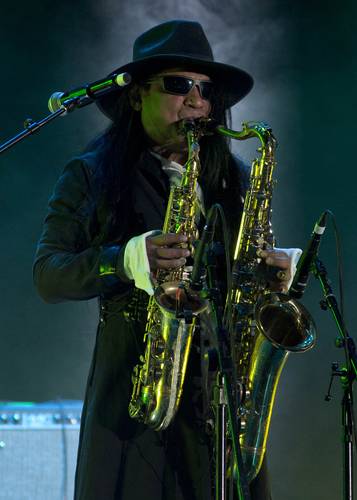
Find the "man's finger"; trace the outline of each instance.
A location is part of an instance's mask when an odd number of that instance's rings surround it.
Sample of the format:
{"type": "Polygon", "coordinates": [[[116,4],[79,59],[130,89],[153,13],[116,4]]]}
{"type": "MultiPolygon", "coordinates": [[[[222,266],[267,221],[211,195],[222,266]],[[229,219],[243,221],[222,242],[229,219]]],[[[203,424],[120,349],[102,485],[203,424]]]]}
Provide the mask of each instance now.
{"type": "Polygon", "coordinates": [[[265,261],[267,265],[271,266],[275,266],[284,269],[288,269],[290,266],[290,258],[285,252],[272,250],[272,251],[263,250],[259,252],[259,257],[262,257],[265,261]]]}
{"type": "Polygon", "coordinates": [[[156,256],[163,259],[174,259],[187,257],[191,254],[190,253],[187,249],[175,248],[161,247],[157,247],[156,250],[156,256]]]}
{"type": "Polygon", "coordinates": [[[185,258],[182,258],[178,259],[157,259],[156,262],[156,268],[159,269],[166,269],[168,270],[177,268],[182,266],[186,263],[186,259],[185,258]]]}
{"type": "Polygon", "coordinates": [[[187,242],[187,236],[183,234],[169,233],[167,234],[160,234],[153,236],[147,238],[150,242],[156,245],[161,246],[170,246],[176,244],[187,242]]]}

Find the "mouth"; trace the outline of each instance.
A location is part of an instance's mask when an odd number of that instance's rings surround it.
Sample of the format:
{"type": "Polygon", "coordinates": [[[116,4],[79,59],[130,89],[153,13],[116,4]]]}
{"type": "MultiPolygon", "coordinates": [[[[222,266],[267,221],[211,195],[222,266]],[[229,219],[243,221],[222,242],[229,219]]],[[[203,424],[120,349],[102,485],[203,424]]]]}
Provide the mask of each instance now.
{"type": "Polygon", "coordinates": [[[206,129],[208,124],[211,120],[204,116],[200,115],[195,117],[190,116],[183,118],[175,123],[177,135],[181,138],[185,138],[187,131],[187,124],[192,124],[194,129],[204,134],[206,133],[206,129]]]}
{"type": "Polygon", "coordinates": [[[205,118],[205,116],[201,114],[197,115],[192,115],[182,116],[180,117],[180,121],[184,120],[187,121],[195,121],[200,119],[205,118]]]}
{"type": "Polygon", "coordinates": [[[176,129],[179,134],[180,135],[185,134],[185,126],[184,128],[185,123],[194,123],[204,118],[203,116],[191,116],[180,117],[182,118],[176,122],[175,123],[176,129]]]}

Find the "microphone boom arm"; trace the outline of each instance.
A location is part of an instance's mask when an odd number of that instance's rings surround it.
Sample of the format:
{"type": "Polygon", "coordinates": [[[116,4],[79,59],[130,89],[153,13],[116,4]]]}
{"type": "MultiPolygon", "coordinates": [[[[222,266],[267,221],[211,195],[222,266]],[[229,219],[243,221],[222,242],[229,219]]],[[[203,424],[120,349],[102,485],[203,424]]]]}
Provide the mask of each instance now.
{"type": "Polygon", "coordinates": [[[129,73],[113,74],[110,78],[106,78],[78,88],[68,92],[56,92],[52,94],[48,102],[48,106],[51,113],[44,118],[36,122],[29,118],[25,119],[24,126],[25,129],[0,145],[0,154],[4,152],[27,137],[33,134],[59,116],[67,114],[77,108],[90,104],[103,95],[112,91],[119,87],[123,87],[127,85],[131,82],[131,77],[129,73]]]}

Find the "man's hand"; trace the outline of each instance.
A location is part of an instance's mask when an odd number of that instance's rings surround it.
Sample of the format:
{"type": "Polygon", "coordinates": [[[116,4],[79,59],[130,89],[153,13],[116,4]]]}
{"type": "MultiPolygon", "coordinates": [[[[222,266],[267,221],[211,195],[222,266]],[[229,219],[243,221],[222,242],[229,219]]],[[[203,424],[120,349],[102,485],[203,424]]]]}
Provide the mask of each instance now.
{"type": "Polygon", "coordinates": [[[263,259],[268,266],[272,266],[276,267],[280,269],[276,274],[274,278],[269,283],[271,290],[277,292],[288,292],[288,286],[291,276],[291,260],[289,256],[284,252],[280,250],[270,249],[272,250],[261,250],[258,255],[263,259]]]}
{"type": "Polygon", "coordinates": [[[151,272],[160,269],[173,269],[185,265],[186,259],[191,253],[185,248],[187,241],[187,235],[170,233],[168,234],[161,234],[153,236],[148,236],[146,239],[146,250],[151,272]]]}
{"type": "MultiPolygon", "coordinates": [[[[190,253],[187,247],[187,236],[180,234],[171,233],[167,234],[160,234],[146,237],[146,250],[151,272],[161,269],[171,270],[183,266],[190,253]]],[[[269,250],[260,250],[259,255],[265,262],[269,266],[279,268],[274,277],[270,279],[269,285],[272,291],[280,292],[287,292],[289,283],[291,276],[291,259],[284,251],[273,249],[269,250]]]]}

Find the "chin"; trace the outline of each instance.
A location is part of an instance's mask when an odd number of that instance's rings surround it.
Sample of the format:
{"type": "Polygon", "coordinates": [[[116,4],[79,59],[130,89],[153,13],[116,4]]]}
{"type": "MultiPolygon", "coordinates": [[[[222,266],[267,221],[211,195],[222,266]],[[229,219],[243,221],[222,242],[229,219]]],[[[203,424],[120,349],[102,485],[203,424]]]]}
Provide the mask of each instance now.
{"type": "Polygon", "coordinates": [[[188,150],[187,142],[184,140],[181,139],[179,142],[175,142],[170,145],[170,147],[171,151],[176,153],[183,152],[187,152],[188,150]]]}
{"type": "Polygon", "coordinates": [[[183,136],[177,136],[169,139],[163,147],[166,147],[172,151],[175,152],[181,151],[183,149],[187,149],[187,142],[185,137],[183,136]]]}

